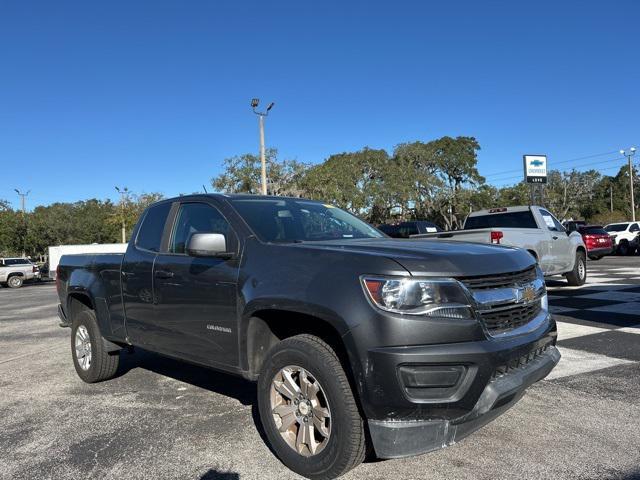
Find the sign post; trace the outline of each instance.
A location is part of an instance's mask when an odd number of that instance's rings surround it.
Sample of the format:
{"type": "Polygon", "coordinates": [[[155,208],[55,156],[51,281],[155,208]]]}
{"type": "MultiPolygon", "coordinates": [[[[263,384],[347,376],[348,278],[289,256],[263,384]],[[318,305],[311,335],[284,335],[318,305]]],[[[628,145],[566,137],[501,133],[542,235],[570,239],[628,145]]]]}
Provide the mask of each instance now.
{"type": "Polygon", "coordinates": [[[524,179],[526,183],[531,185],[531,203],[534,204],[536,199],[535,196],[536,191],[538,192],[540,204],[543,204],[543,187],[547,182],[547,159],[546,155],[523,155],[524,179]]]}

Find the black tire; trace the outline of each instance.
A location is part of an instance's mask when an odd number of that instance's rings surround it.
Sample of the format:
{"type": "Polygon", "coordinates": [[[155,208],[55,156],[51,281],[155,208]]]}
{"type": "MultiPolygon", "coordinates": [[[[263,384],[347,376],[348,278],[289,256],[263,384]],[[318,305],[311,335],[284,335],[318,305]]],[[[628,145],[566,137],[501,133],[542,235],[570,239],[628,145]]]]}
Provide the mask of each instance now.
{"type": "Polygon", "coordinates": [[[572,286],[579,286],[583,285],[586,281],[587,277],[587,267],[586,260],[584,252],[580,251],[576,251],[576,257],[573,270],[565,275],[569,285],[572,286]]]}
{"type": "Polygon", "coordinates": [[[599,260],[603,258],[603,256],[589,256],[589,259],[593,261],[595,261],[599,260]]]}
{"type": "Polygon", "coordinates": [[[73,361],[75,369],[79,377],[84,381],[88,383],[95,383],[113,378],[117,371],[119,363],[119,351],[109,352],[105,349],[94,312],[88,309],[84,309],[75,315],[72,322],[71,339],[71,348],[73,361]],[[81,327],[85,329],[82,333],[87,332],[90,343],[90,350],[91,352],[90,361],[87,369],[82,367],[78,358],[76,346],[76,338],[81,327]]]}
{"type": "Polygon", "coordinates": [[[267,438],[274,452],[285,465],[296,473],[312,479],[332,479],[340,476],[360,464],[365,459],[366,447],[364,424],[346,374],[334,350],[320,338],[310,335],[304,334],[285,339],[271,349],[266,356],[258,382],[258,403],[261,421],[267,438]],[[314,377],[321,386],[330,411],[330,433],[323,449],[314,455],[304,456],[287,443],[278,430],[271,408],[271,389],[272,383],[281,370],[288,366],[301,367],[314,377]]]}
{"type": "Polygon", "coordinates": [[[24,281],[22,276],[18,275],[14,275],[10,277],[9,277],[7,281],[7,286],[10,288],[19,288],[23,286],[24,281]]]}
{"type": "Polygon", "coordinates": [[[628,241],[624,240],[622,240],[619,245],[617,249],[617,251],[618,255],[625,256],[629,255],[630,247],[628,241]]]}

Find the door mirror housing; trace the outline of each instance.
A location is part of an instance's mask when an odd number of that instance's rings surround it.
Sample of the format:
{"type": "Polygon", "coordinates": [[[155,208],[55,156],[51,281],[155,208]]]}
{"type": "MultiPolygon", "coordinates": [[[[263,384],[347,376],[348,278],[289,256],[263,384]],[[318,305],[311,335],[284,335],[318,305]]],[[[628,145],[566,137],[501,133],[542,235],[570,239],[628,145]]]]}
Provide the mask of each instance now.
{"type": "Polygon", "coordinates": [[[186,252],[189,256],[198,257],[206,257],[229,258],[233,258],[233,253],[227,251],[226,240],[224,235],[215,233],[196,233],[191,236],[186,247],[186,252]]]}

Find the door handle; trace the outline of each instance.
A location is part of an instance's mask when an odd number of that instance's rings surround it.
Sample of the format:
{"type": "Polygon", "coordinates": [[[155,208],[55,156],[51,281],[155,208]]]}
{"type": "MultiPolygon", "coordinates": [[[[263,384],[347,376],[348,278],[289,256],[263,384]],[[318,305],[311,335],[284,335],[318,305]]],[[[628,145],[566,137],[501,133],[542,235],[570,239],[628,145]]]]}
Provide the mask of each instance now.
{"type": "Polygon", "coordinates": [[[173,277],[175,273],[165,270],[156,270],[155,273],[155,277],[161,279],[168,279],[173,277]]]}
{"type": "Polygon", "coordinates": [[[560,237],[556,236],[551,237],[555,240],[556,240],[560,237]]]}

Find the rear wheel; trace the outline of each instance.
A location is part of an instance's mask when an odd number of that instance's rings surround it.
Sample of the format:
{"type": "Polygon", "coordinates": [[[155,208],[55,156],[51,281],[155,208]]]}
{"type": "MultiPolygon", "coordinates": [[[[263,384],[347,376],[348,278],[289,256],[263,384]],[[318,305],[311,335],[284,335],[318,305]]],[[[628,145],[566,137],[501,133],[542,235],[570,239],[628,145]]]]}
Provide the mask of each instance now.
{"type": "Polygon", "coordinates": [[[311,479],[333,479],[345,473],[362,462],[365,456],[365,438],[364,425],[346,374],[334,350],[326,343],[317,337],[304,334],[286,339],[273,347],[267,355],[258,382],[258,403],[261,421],[266,435],[275,453],[287,467],[299,474],[311,479]]]}
{"type": "Polygon", "coordinates": [[[13,288],[18,288],[22,287],[23,283],[23,279],[22,276],[18,275],[14,275],[9,278],[7,282],[8,287],[13,288]]]}
{"type": "Polygon", "coordinates": [[[94,383],[112,378],[118,369],[119,359],[119,351],[109,353],[104,347],[94,312],[87,309],[81,311],[74,316],[72,327],[71,343],[72,357],[77,374],[82,380],[88,383],[94,383]]]}
{"type": "Polygon", "coordinates": [[[586,260],[584,252],[580,251],[577,251],[573,270],[565,275],[569,285],[572,286],[581,286],[586,282],[587,274],[586,260]]]}
{"type": "Polygon", "coordinates": [[[599,260],[604,257],[602,256],[595,255],[593,256],[589,256],[589,259],[595,261],[599,260]]]}

